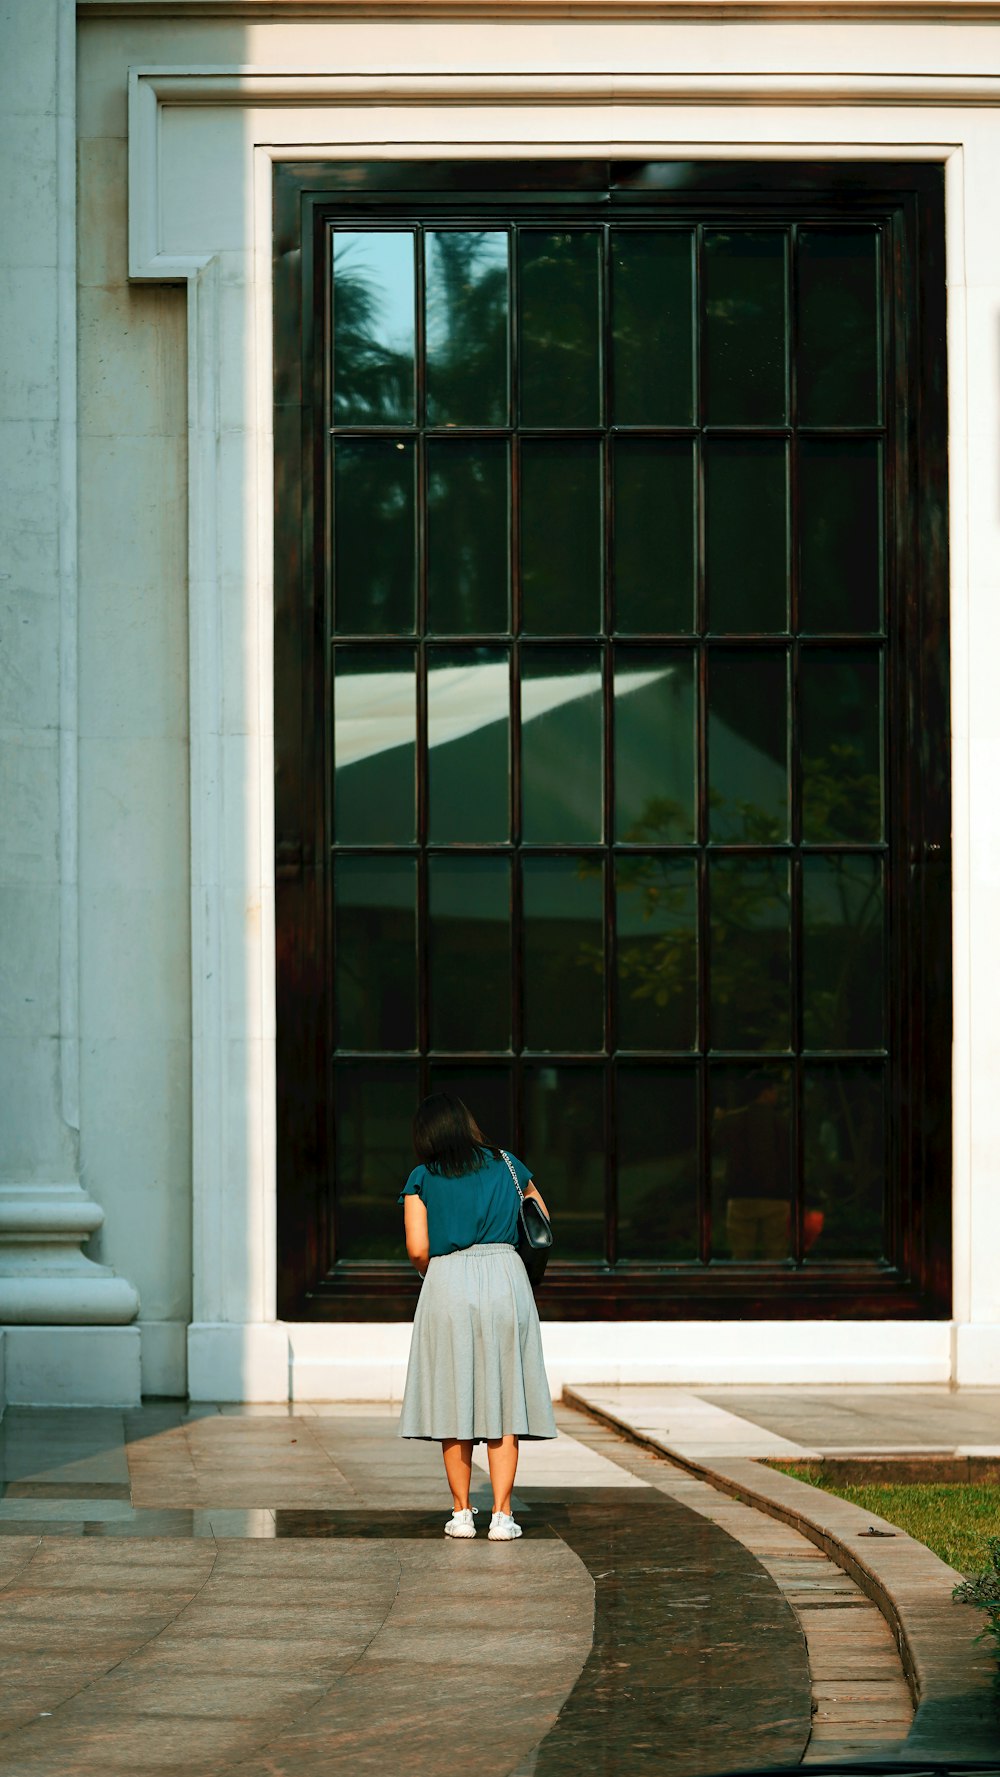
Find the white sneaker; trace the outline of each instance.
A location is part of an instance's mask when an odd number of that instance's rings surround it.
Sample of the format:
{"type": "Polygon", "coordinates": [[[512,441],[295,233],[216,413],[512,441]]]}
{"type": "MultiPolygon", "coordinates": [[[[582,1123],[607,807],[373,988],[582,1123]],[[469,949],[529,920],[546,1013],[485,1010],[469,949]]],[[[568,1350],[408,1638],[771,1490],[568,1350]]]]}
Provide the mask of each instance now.
{"type": "Polygon", "coordinates": [[[444,1527],[446,1536],[462,1539],[473,1538],[476,1534],[476,1527],[474,1521],[475,1508],[467,1508],[457,1512],[453,1511],[452,1517],[444,1527]]]}
{"type": "Polygon", "coordinates": [[[522,1536],[522,1529],[515,1521],[513,1516],[500,1512],[495,1512],[492,1516],[488,1536],[489,1540],[513,1540],[522,1536]]]}

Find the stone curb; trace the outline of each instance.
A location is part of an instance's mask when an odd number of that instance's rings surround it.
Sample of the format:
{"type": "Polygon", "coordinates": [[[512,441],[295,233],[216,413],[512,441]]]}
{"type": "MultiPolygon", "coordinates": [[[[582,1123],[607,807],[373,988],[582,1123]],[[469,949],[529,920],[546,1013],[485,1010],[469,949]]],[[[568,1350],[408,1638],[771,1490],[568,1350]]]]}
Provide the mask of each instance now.
{"type": "Polygon", "coordinates": [[[861,1508],[748,1458],[699,1458],[689,1450],[677,1451],[663,1435],[633,1426],[622,1414],[594,1404],[568,1384],[563,1391],[564,1402],[610,1425],[739,1500],[790,1525],[823,1550],[879,1606],[893,1633],[915,1704],[914,1724],[898,1758],[996,1758],[1000,1770],[1000,1717],[996,1708],[995,1660],[973,1640],[981,1621],[973,1611],[952,1601],[952,1587],[963,1578],[922,1544],[861,1508]],[[887,1534],[868,1537],[869,1527],[887,1534]]]}

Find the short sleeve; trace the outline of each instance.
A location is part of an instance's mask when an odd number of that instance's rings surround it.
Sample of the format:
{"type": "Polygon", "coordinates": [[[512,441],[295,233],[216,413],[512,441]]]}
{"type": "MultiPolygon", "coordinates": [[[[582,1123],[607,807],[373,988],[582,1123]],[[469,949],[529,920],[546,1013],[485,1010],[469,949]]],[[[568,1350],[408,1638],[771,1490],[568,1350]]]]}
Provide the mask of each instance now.
{"type": "Polygon", "coordinates": [[[426,1169],[421,1165],[413,1170],[409,1176],[404,1187],[397,1200],[397,1204],[402,1204],[407,1196],[416,1195],[423,1199],[423,1182],[426,1169]]]}
{"type": "Polygon", "coordinates": [[[520,1185],[523,1191],[531,1181],[533,1176],[531,1169],[511,1153],[510,1157],[520,1185]]]}

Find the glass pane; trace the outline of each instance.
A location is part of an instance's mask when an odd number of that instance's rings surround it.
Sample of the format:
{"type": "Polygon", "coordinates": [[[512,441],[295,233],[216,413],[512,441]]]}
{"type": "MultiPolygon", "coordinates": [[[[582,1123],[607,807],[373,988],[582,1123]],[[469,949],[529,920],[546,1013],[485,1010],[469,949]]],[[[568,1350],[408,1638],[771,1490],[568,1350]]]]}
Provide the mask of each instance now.
{"type": "Polygon", "coordinates": [[[712,1256],[737,1261],[782,1261],[791,1255],[792,1160],[789,1069],[767,1065],[753,1068],[714,1067],[709,1082],[712,1210],[712,1256]]]}
{"type": "Polygon", "coordinates": [[[377,438],[337,442],[334,451],[335,624],[338,632],[362,634],[413,633],[415,626],[415,450],[412,442],[377,438]]]}
{"type": "Polygon", "coordinates": [[[716,632],[786,631],[788,624],[787,473],[786,444],[777,440],[708,440],[705,449],[706,505],[706,569],[709,628],[716,632]]]}
{"type": "Polygon", "coordinates": [[[509,1067],[470,1067],[432,1064],[430,1070],[430,1092],[447,1091],[461,1098],[488,1139],[509,1150],[515,1148],[512,1103],[512,1079],[509,1067]]]}
{"type": "Polygon", "coordinates": [[[697,1037],[697,891],[695,859],[653,855],[627,855],[616,859],[617,949],[617,1043],[620,1048],[644,1050],[690,1050],[697,1037]]]}
{"type": "Polygon", "coordinates": [[[521,538],[523,606],[522,628],[534,634],[593,633],[601,628],[601,591],[603,576],[601,528],[602,501],[600,447],[596,442],[527,440],[521,451],[522,479],[521,538]]]}
{"type": "Polygon", "coordinates": [[[335,650],[334,713],[334,837],[340,844],[380,844],[413,842],[416,836],[415,809],[416,705],[413,648],[343,648],[335,650]]]}
{"type": "Polygon", "coordinates": [[[800,748],[802,783],[802,838],[808,843],[837,841],[878,842],[883,834],[880,659],[873,653],[825,652],[821,654],[803,649],[800,661],[800,748]]]}
{"type": "Polygon", "coordinates": [[[803,1070],[804,1230],[806,1251],[815,1260],[876,1260],[885,1255],[884,1212],[886,1175],[884,1077],[881,1063],[838,1066],[808,1066],[803,1070]]]}
{"type": "Polygon", "coordinates": [[[335,867],[336,1042],[339,1049],[378,1050],[404,1050],[416,1047],[416,862],[413,858],[340,856],[335,867]]]}
{"type": "Polygon", "coordinates": [[[520,422],[527,426],[597,426],[601,417],[600,285],[600,236],[596,231],[550,232],[523,230],[520,235],[520,422]]]}
{"type": "Polygon", "coordinates": [[[604,1038],[604,959],[603,862],[597,857],[523,857],[524,959],[524,1044],[527,1049],[572,1052],[601,1050],[604,1038]]]}
{"type": "Polygon", "coordinates": [[[874,228],[801,230],[798,241],[799,339],[797,361],[797,384],[800,422],[809,425],[865,425],[879,422],[879,328],[877,286],[879,235],[874,228]]]}
{"type": "Polygon", "coordinates": [[[539,1190],[551,1212],[557,1233],[559,1259],[602,1260],[605,1256],[605,1145],[603,1073],[599,1068],[527,1067],[524,1076],[525,1124],[525,1152],[522,1157],[531,1168],[539,1190]]]}
{"type": "Polygon", "coordinates": [[[553,648],[524,648],[522,655],[521,708],[522,836],[527,843],[546,844],[600,842],[603,835],[603,710],[601,658],[597,647],[553,648]]]}
{"type": "Polygon", "coordinates": [[[688,649],[628,648],[619,646],[615,655],[615,838],[627,842],[684,843],[694,837],[695,761],[695,697],[693,656],[688,649]]]}
{"type": "Polygon", "coordinates": [[[509,628],[508,449],[505,441],[428,440],[427,449],[428,627],[439,634],[503,632],[509,628]]]}
{"type": "Polygon", "coordinates": [[[707,423],[720,425],[781,424],[786,416],[785,336],[786,238],[784,232],[744,230],[704,231],[704,347],[703,364],[707,423]]]}
{"type": "Polygon", "coordinates": [[[403,1217],[396,1200],[412,1164],[411,1120],[420,1096],[417,1064],[380,1064],[338,1065],[335,1076],[335,1259],[340,1260],[404,1260],[403,1217]]]}
{"type": "Polygon", "coordinates": [[[789,910],[789,865],[784,859],[751,857],[711,858],[709,868],[710,918],[710,1040],[712,1049],[752,1050],[789,1048],[791,1037],[789,910]]]}
{"type": "Polygon", "coordinates": [[[614,418],[617,424],[681,426],[691,424],[693,388],[692,313],[693,235],[688,231],[614,229],[611,236],[614,418]]]}
{"type": "Polygon", "coordinates": [[[508,649],[467,647],[460,649],[428,649],[427,712],[428,738],[429,836],[432,843],[505,841],[509,836],[509,676],[508,649]]]}
{"type": "Polygon", "coordinates": [[[883,876],[881,860],[863,855],[840,854],[823,857],[807,856],[802,859],[803,907],[803,1043],[809,1049],[873,1049],[883,1043],[883,876]]]}
{"type": "Polygon", "coordinates": [[[413,424],[415,416],[414,347],[415,333],[414,236],[412,232],[358,232],[336,230],[333,237],[333,340],[334,420],[340,425],[413,424]]]}
{"type": "Polygon", "coordinates": [[[800,628],[814,632],[861,633],[879,630],[881,621],[880,502],[880,451],[877,441],[836,441],[802,440],[800,447],[801,554],[800,628]]]}
{"type": "Polygon", "coordinates": [[[617,1072],[618,1175],[617,1180],[618,1257],[650,1263],[693,1260],[698,1254],[697,1081],[694,1070],[622,1067],[617,1072]]]}
{"type": "Polygon", "coordinates": [[[714,650],[709,661],[708,751],[709,763],[709,831],[711,840],[758,844],[784,840],[788,837],[787,705],[787,657],[784,649],[714,650]]]}
{"type": "Polygon", "coordinates": [[[430,1047],[458,1051],[510,1048],[510,861],[503,857],[448,855],[429,857],[430,979],[430,1047]]]}
{"type": "Polygon", "coordinates": [[[690,633],[694,624],[694,489],[692,445],[685,441],[651,440],[617,437],[614,448],[614,542],[615,620],[619,632],[643,633],[666,632],[690,633]]]}
{"type": "Polygon", "coordinates": [[[503,232],[461,232],[429,231],[426,236],[426,298],[427,422],[432,425],[504,425],[508,417],[508,235],[503,232]]]}

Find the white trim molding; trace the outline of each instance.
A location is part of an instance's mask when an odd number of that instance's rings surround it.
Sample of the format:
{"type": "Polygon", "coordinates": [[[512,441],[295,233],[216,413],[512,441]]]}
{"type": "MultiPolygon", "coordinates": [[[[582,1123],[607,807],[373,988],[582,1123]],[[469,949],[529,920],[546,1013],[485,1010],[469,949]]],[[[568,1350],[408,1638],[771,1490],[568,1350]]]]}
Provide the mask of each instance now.
{"type": "MultiPolygon", "coordinates": [[[[994,172],[1000,147],[1000,75],[821,72],[822,26],[815,26],[809,68],[791,73],[675,73],[666,68],[596,74],[567,65],[492,73],[445,68],[133,67],[129,79],[129,269],[133,279],[187,282],[189,297],[190,708],[194,1066],[194,1323],[188,1332],[192,1397],[270,1399],[361,1386],[393,1397],[409,1329],[368,1328],[366,1353],[355,1328],[283,1326],[275,1311],[274,981],[271,656],[271,188],[274,160],[563,157],[933,159],[946,165],[951,413],[959,418],[952,449],[953,600],[960,617],[953,635],[956,795],[956,1105],[988,1103],[970,1019],[969,825],[967,818],[969,487],[967,472],[967,204],[974,185],[980,283],[1000,289],[1000,193],[994,172]]],[[[979,1142],[977,1192],[970,1187],[975,1142],[964,1129],[956,1135],[956,1216],[965,1231],[956,1264],[956,1323],[796,1323],[797,1380],[961,1380],[967,1351],[970,1381],[1000,1381],[1000,1303],[995,1302],[990,1167],[979,1142]]],[[[632,1373],[693,1382],[700,1348],[705,1379],[775,1380],[788,1371],[777,1356],[789,1333],[749,1323],[704,1326],[684,1342],[655,1325],[603,1329],[601,1350],[571,1351],[582,1329],[547,1325],[545,1347],[558,1374],[593,1381],[632,1373]]],[[[1000,468],[993,386],[975,424],[990,440],[979,500],[988,507],[1000,468]]],[[[994,315],[980,315],[978,339],[993,339],[994,315]]],[[[616,36],[615,55],[628,55],[628,30],[616,36]]]]}

